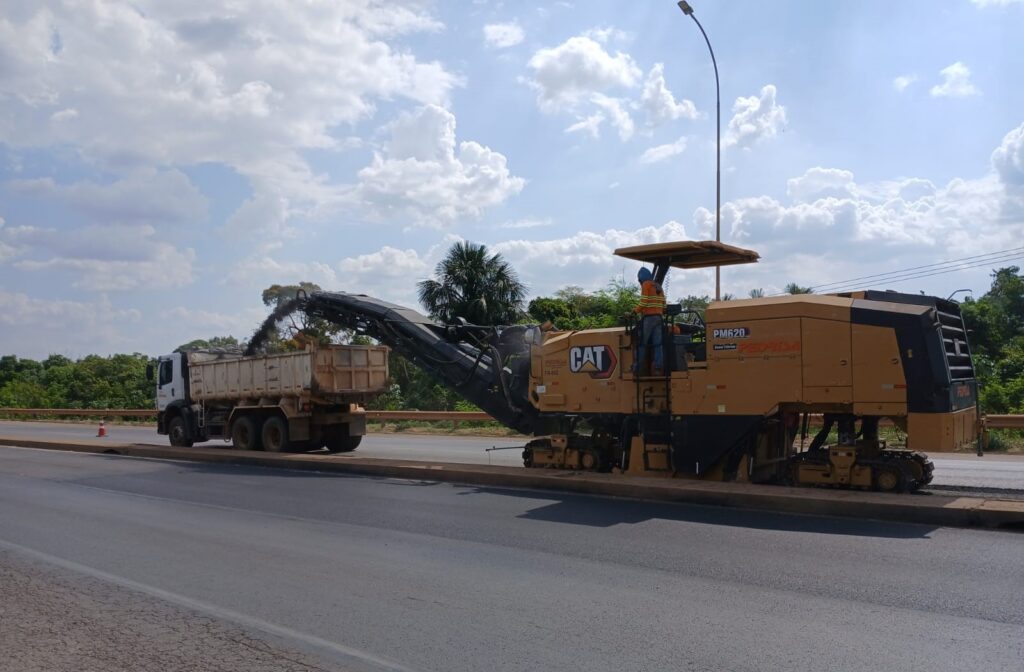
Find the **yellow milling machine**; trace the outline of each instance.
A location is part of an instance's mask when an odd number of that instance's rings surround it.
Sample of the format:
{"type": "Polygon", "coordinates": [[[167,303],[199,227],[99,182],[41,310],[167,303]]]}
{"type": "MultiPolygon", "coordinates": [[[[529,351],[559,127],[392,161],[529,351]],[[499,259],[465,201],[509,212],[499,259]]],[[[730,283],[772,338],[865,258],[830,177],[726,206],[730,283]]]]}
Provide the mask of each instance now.
{"type": "MultiPolygon", "coordinates": [[[[932,464],[922,450],[950,451],[978,442],[981,429],[972,361],[958,305],[941,298],[892,292],[866,291],[831,295],[808,294],[712,302],[704,316],[669,304],[664,319],[662,374],[649,376],[646,361],[633,373],[638,337],[637,326],[572,332],[546,331],[530,351],[530,398],[542,416],[561,419],[559,433],[531,441],[524,455],[526,466],[620,471],[629,474],[849,487],[894,492],[915,490],[932,481],[932,464]],[[906,438],[906,449],[890,448],[879,436],[879,425],[892,423],[906,438]],[[589,435],[575,432],[579,424],[590,426],[589,435]]],[[[684,241],[618,249],[615,254],[652,265],[655,282],[662,283],[670,268],[690,269],[757,262],[757,252],[710,241],[684,241]]]]}

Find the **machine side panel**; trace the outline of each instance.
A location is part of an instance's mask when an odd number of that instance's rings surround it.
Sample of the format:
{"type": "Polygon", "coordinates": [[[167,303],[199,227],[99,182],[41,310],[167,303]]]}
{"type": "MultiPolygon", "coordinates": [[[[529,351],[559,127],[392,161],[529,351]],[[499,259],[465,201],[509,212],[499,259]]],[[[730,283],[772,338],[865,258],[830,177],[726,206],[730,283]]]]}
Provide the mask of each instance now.
{"type": "Polygon", "coordinates": [[[851,326],[849,322],[826,320],[804,317],[801,322],[803,382],[804,387],[850,387],[853,383],[851,360],[851,326]]]}
{"type": "Polygon", "coordinates": [[[698,396],[696,408],[684,408],[679,404],[673,403],[675,411],[701,414],[764,415],[771,413],[780,403],[797,402],[802,399],[801,352],[801,326],[799,318],[791,318],[718,322],[710,323],[707,328],[709,339],[709,361],[702,387],[695,382],[691,398],[698,396]]]}
{"type": "Polygon", "coordinates": [[[857,402],[878,404],[882,408],[889,408],[892,403],[904,406],[901,415],[906,413],[907,387],[895,331],[890,328],[860,324],[853,324],[852,328],[853,338],[853,362],[854,396],[857,402]]]}
{"type": "Polygon", "coordinates": [[[623,380],[623,365],[620,349],[621,329],[573,332],[561,334],[544,344],[541,365],[542,377],[534,382],[538,398],[536,406],[542,411],[597,413],[601,414],[627,412],[632,410],[631,402],[624,408],[623,391],[627,386],[632,391],[632,382],[623,380]]]}

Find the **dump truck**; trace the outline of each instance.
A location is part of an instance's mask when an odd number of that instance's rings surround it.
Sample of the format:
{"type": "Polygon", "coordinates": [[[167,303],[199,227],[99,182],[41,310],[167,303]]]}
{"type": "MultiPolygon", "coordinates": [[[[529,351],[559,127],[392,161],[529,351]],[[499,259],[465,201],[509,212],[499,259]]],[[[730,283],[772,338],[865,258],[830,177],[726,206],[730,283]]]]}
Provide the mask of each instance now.
{"type": "MultiPolygon", "coordinates": [[[[931,482],[933,466],[925,450],[950,451],[980,443],[983,429],[977,402],[977,385],[966,331],[957,303],[939,297],[869,290],[833,295],[799,295],[712,302],[703,314],[668,305],[662,323],[663,370],[656,375],[638,358],[639,328],[636,322],[613,328],[561,332],[546,325],[479,326],[460,320],[443,325],[413,310],[359,294],[315,291],[302,301],[301,310],[385,343],[511,429],[534,437],[523,448],[525,467],[616,472],[635,475],[853,488],[889,492],[914,492],[931,482]],[[903,433],[898,445],[889,445],[879,430],[885,422],[903,433]]],[[[652,266],[655,282],[662,283],[670,269],[692,269],[758,262],[757,252],[712,241],[680,241],[618,249],[615,254],[652,266]]]]}
{"type": "Polygon", "coordinates": [[[194,443],[217,439],[231,441],[236,449],[274,452],[325,448],[331,452],[347,452],[356,449],[366,431],[365,404],[388,387],[388,347],[380,346],[308,344],[302,350],[277,354],[249,356],[226,350],[196,350],[162,355],[148,375],[156,380],[157,432],[168,436],[171,446],[189,447],[194,443]]]}

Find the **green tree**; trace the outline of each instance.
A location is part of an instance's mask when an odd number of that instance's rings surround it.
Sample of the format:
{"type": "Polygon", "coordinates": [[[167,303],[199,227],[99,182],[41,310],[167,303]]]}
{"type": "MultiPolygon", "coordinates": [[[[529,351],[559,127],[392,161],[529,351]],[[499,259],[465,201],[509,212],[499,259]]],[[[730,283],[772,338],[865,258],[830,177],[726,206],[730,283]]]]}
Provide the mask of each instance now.
{"type": "Polygon", "coordinates": [[[756,288],[749,291],[748,297],[753,299],[760,298],[765,298],[765,292],[763,288],[756,288]]]}
{"type": "Polygon", "coordinates": [[[960,306],[967,331],[980,389],[980,401],[983,409],[990,413],[1024,413],[1024,280],[1019,267],[1013,266],[993,271],[991,289],[978,299],[968,298],[960,306]]]}
{"type": "Polygon", "coordinates": [[[509,263],[499,254],[488,254],[487,246],[461,241],[454,244],[435,268],[435,278],[418,282],[418,296],[421,304],[433,318],[447,324],[461,317],[472,324],[485,325],[514,324],[521,316],[526,289],[509,263]]]}
{"type": "Polygon", "coordinates": [[[789,294],[793,295],[804,294],[809,294],[813,293],[813,289],[810,287],[805,287],[801,286],[794,282],[790,282],[785,286],[784,291],[789,294]]]}

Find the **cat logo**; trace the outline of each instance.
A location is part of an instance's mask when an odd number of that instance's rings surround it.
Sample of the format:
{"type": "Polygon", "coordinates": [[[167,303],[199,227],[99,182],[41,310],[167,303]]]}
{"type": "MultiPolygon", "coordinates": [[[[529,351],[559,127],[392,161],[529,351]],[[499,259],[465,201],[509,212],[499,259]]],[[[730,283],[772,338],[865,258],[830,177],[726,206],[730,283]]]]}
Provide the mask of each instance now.
{"type": "Polygon", "coordinates": [[[617,359],[611,347],[604,345],[597,345],[593,346],[575,346],[570,349],[569,358],[569,368],[572,373],[587,373],[593,378],[609,378],[614,371],[617,364],[617,359]]]}

